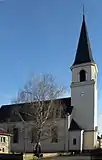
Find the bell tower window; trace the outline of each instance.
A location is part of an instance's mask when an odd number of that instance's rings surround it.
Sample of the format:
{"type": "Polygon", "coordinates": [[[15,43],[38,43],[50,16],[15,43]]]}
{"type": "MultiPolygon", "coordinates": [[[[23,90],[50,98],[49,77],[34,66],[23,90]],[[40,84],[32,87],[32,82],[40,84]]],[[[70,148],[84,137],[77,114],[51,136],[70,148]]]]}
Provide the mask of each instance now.
{"type": "Polygon", "coordinates": [[[81,70],[80,73],[80,82],[86,81],[86,71],[85,70],[81,70]]]}

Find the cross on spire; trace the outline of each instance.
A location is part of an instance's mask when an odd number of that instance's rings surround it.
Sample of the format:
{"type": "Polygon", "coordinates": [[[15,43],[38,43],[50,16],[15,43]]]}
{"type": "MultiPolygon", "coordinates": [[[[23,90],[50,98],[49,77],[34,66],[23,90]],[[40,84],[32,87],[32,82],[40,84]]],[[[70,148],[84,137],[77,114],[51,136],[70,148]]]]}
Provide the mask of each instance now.
{"type": "Polygon", "coordinates": [[[83,20],[85,20],[85,9],[83,4],[83,20]]]}
{"type": "Polygon", "coordinates": [[[83,6],[83,17],[85,13],[84,6],[83,4],[83,6]]]}

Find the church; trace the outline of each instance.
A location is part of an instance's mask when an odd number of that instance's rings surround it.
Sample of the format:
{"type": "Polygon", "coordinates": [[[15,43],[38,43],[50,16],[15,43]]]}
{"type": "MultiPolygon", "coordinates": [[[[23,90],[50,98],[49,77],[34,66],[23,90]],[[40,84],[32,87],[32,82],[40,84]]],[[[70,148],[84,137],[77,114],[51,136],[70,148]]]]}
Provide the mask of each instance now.
{"type": "MultiPolygon", "coordinates": [[[[54,142],[50,141],[50,139],[44,140],[46,141],[41,142],[43,152],[52,152],[73,151],[80,151],[91,150],[95,148],[99,147],[99,139],[101,139],[98,134],[98,121],[97,123],[98,116],[97,89],[97,80],[98,70],[97,65],[94,60],[91,49],[90,42],[88,35],[86,23],[85,19],[85,15],[83,13],[83,17],[80,35],[78,44],[74,61],[71,67],[72,78],[70,87],[71,91],[71,97],[59,99],[67,106],[67,115],[58,122],[57,121],[58,127],[58,140],[54,142]]],[[[10,128],[10,127],[14,126],[15,130],[13,134],[14,138],[16,135],[16,139],[14,139],[11,143],[11,150],[14,152],[32,152],[33,150],[33,145],[35,145],[31,142],[31,138],[28,133],[30,132],[31,128],[27,127],[26,126],[25,133],[24,132],[23,128],[23,123],[16,119],[16,120],[12,118],[11,113],[14,106],[10,105],[3,105],[0,109],[0,127],[6,129],[10,128]]]]}

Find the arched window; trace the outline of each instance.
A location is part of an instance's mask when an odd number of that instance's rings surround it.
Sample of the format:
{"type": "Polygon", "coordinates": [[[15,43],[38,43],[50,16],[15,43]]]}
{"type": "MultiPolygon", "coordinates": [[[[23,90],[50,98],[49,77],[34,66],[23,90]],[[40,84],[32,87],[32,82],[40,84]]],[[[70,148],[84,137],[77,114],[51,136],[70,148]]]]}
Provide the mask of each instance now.
{"type": "Polygon", "coordinates": [[[73,145],[76,145],[76,138],[74,138],[73,141],[73,145]]]}
{"type": "Polygon", "coordinates": [[[18,128],[13,128],[13,143],[18,143],[19,137],[19,132],[18,128]]]}
{"type": "Polygon", "coordinates": [[[80,82],[86,81],[86,71],[85,70],[81,70],[80,73],[80,82]]]}

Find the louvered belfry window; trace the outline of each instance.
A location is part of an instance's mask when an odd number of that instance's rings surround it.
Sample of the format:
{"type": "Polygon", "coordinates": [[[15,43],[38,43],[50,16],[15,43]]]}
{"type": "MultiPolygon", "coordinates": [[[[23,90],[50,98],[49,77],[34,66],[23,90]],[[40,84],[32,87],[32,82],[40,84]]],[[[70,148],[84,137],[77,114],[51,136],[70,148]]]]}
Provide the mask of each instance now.
{"type": "Polygon", "coordinates": [[[81,70],[80,73],[80,82],[86,81],[86,71],[85,70],[81,70]]]}

